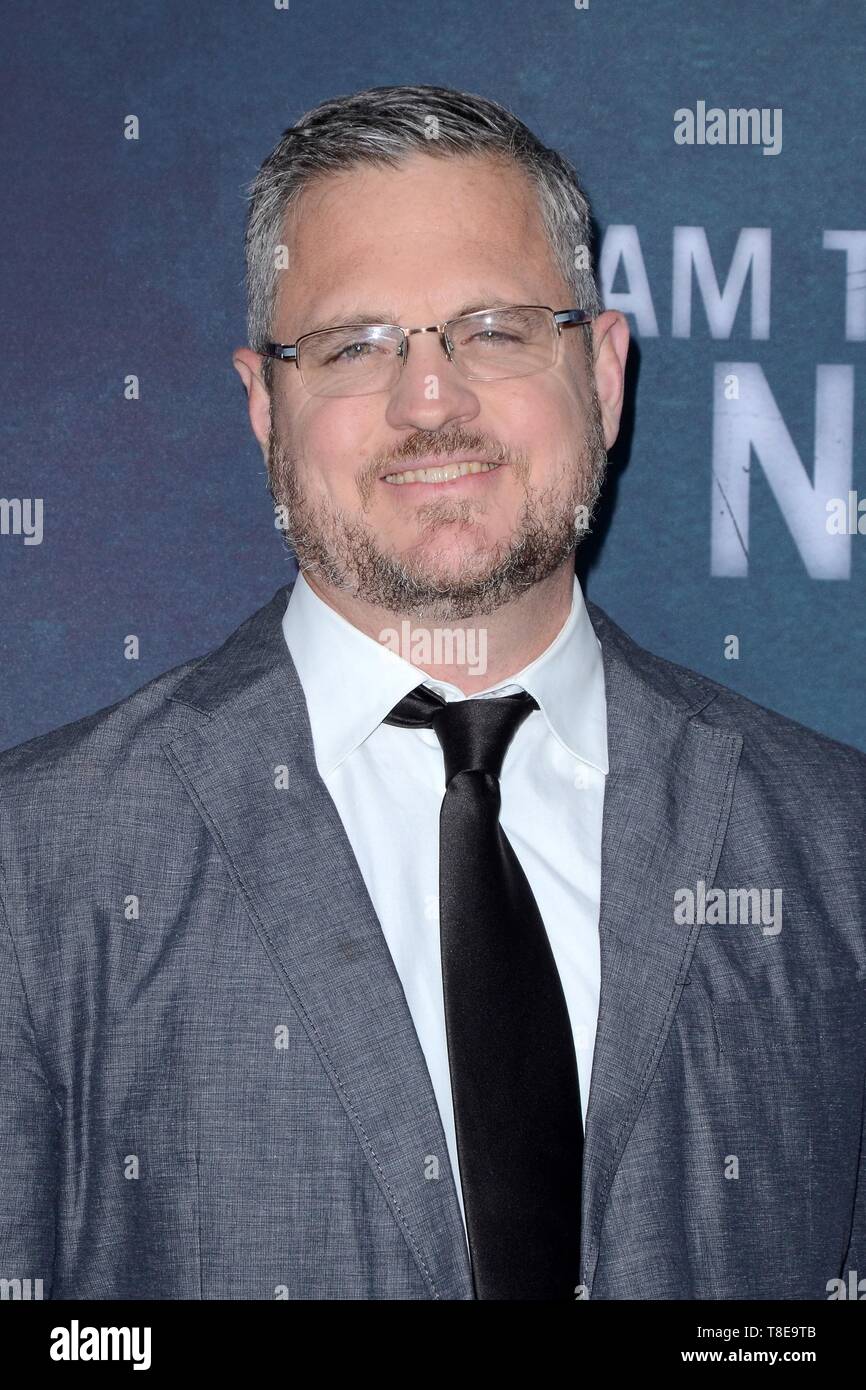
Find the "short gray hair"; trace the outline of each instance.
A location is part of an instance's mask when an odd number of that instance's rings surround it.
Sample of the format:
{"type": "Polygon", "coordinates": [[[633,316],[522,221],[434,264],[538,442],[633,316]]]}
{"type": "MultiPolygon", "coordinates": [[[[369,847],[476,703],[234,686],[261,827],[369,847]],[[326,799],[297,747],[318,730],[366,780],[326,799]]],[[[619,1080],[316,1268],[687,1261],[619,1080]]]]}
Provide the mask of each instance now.
{"type": "MultiPolygon", "coordinates": [[[[304,189],[314,180],[364,164],[395,167],[417,151],[436,157],[485,155],[512,160],[525,171],[534,185],[552,253],[578,307],[597,315],[602,308],[592,267],[592,222],[590,204],[568,159],[544,145],[510,110],[492,100],[449,88],[423,85],[377,87],[325,101],[306,113],[284,133],[249,187],[245,242],[249,345],[260,354],[271,339],[279,275],[276,251],[284,243],[288,213],[293,212],[304,189]]],[[[271,385],[273,360],[265,358],[265,384],[271,385]]],[[[592,349],[590,328],[582,330],[588,352],[592,349]]]]}

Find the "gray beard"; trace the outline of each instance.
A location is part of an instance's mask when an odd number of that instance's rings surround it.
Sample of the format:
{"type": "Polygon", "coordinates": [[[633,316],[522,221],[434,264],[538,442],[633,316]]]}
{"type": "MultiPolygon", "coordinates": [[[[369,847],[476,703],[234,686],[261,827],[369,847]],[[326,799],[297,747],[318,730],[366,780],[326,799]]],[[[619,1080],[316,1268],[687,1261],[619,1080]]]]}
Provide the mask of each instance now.
{"type": "MultiPolygon", "coordinates": [[[[425,570],[423,561],[408,562],[382,549],[375,531],[360,515],[349,515],[324,503],[313,503],[300,486],[296,462],[276,436],[272,414],[268,448],[268,471],[270,495],[288,520],[283,533],[303,572],[319,576],[325,583],[396,616],[447,623],[491,614],[555,572],[564,563],[586,533],[600,494],[607,462],[598,397],[593,388],[586,439],[577,466],[566,471],[558,483],[543,490],[530,486],[526,461],[508,452],[491,450],[483,436],[457,427],[432,435],[421,431],[404,441],[394,471],[402,460],[425,455],[475,451],[507,459],[523,482],[524,503],[511,537],[479,554],[466,557],[465,563],[443,580],[425,570]]],[[[447,520],[471,522],[479,517],[475,505],[465,498],[441,498],[418,508],[419,540],[447,520]]],[[[361,482],[358,489],[363,506],[373,484],[361,482]]]]}

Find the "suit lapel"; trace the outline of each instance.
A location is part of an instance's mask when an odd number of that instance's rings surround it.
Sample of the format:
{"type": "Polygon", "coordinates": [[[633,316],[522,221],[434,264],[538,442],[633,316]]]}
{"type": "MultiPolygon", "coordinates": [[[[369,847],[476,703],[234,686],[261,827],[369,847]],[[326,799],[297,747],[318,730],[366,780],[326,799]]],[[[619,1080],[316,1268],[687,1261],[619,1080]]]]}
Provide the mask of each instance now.
{"type": "Polygon", "coordinates": [[[164,749],[218,846],[254,928],[334,1086],[383,1193],[434,1298],[467,1299],[473,1296],[464,1232],[435,1095],[397,972],[336,808],[316,768],[305,699],[280,629],[289,591],[285,587],[179,684],[172,698],[200,712],[196,724],[164,749]],[[439,1157],[440,1181],[425,1180],[425,1156],[439,1157]],[[284,790],[274,787],[281,768],[286,769],[284,790]]]}
{"type": "Polygon", "coordinates": [[[601,996],[587,1117],[584,1163],[582,1279],[592,1285],[604,1213],[613,1179],[668,1035],[701,927],[674,924],[674,892],[703,880],[709,888],[713,882],[726,829],[742,738],[692,719],[713,697],[712,687],[695,680],[693,701],[683,698],[684,678],[667,679],[663,665],[636,646],[592,604],[586,605],[602,646],[607,702],[609,766],[603,813],[600,916],[601,996]]]}

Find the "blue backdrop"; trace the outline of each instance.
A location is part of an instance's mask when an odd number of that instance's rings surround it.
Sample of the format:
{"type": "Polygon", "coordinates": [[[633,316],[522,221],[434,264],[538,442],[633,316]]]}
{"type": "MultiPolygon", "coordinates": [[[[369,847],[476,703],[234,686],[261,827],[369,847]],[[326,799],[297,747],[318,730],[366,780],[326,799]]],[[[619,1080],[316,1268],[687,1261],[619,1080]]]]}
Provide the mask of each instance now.
{"type": "Polygon", "coordinates": [[[2,188],[3,445],[0,484],[0,746],[8,746],[122,698],[156,674],[212,647],[291,576],[230,354],[245,338],[242,241],[245,187],[284,128],[321,99],[376,84],[437,82],[497,98],[576,164],[595,207],[604,299],[630,314],[632,395],[600,523],[580,563],[587,592],[641,642],[803,722],[865,749],[866,535],[857,533],[857,503],[866,493],[862,457],[866,330],[865,9],[861,0],[799,0],[797,5],[739,0],[588,0],[403,0],[210,0],[206,5],[92,0],[77,7],[4,5],[2,188]],[[727,114],[739,107],[765,113],[763,132],[727,114]],[[129,374],[140,378],[140,400],[124,399],[129,374]],[[125,658],[126,635],[140,638],[139,660],[125,658]],[[124,138],[128,115],[139,118],[138,139],[124,138]]]}

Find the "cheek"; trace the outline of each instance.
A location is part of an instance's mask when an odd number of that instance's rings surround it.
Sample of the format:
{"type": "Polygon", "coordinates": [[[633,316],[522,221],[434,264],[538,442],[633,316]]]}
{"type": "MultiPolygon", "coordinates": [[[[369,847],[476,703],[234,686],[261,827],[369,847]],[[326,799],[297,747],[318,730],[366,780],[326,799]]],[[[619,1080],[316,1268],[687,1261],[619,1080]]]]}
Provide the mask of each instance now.
{"type": "Polygon", "coordinates": [[[294,418],[290,436],[303,478],[308,489],[341,505],[358,505],[357,478],[381,444],[385,431],[381,408],[376,412],[359,399],[354,401],[321,399],[311,403],[294,418]]]}
{"type": "Polygon", "coordinates": [[[533,477],[539,478],[556,471],[563,454],[571,454],[575,441],[583,437],[585,422],[583,403],[574,382],[570,378],[551,375],[521,386],[519,381],[513,384],[507,396],[489,402],[489,409],[480,426],[517,454],[523,454],[530,460],[533,477]]]}
{"type": "Polygon", "coordinates": [[[560,373],[552,374],[544,381],[542,404],[539,409],[539,433],[550,427],[563,435],[568,435],[573,439],[583,434],[586,416],[586,403],[583,383],[575,373],[564,370],[560,373]]]}

